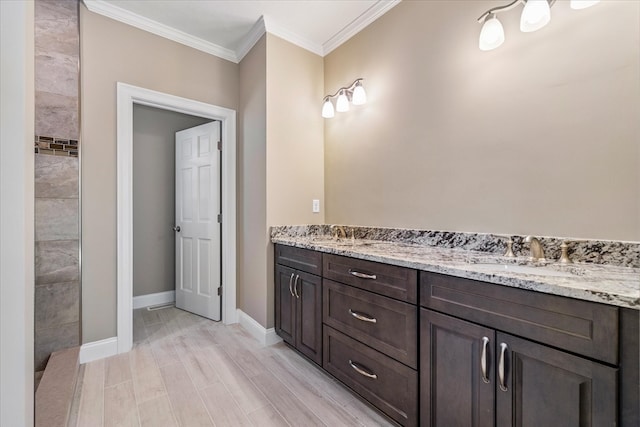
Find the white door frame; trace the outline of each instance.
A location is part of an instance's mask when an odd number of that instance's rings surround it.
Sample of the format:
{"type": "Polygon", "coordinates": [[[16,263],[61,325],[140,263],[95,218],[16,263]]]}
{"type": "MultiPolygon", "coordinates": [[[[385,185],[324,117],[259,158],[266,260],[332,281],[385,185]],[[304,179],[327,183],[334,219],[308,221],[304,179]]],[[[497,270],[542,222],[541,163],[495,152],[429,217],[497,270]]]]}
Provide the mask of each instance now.
{"type": "Polygon", "coordinates": [[[133,158],[133,105],[138,104],[221,121],[221,135],[223,143],[221,162],[222,196],[222,282],[223,286],[222,305],[222,320],[224,324],[237,323],[236,302],[236,111],[230,109],[134,86],[118,82],[117,87],[117,341],[118,353],[130,351],[133,343],[133,196],[132,178],[133,158]]]}

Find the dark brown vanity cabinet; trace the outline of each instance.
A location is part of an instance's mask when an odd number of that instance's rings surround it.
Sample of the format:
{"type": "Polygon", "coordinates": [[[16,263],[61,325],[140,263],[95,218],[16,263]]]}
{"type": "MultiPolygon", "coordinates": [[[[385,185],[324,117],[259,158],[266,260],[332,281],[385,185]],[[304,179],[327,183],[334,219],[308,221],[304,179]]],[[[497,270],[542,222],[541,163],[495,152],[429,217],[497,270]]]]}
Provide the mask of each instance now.
{"type": "Polygon", "coordinates": [[[275,316],[277,333],[288,343],[402,426],[448,427],[457,426],[504,427],[640,426],[640,311],[478,281],[275,244],[276,273],[275,316]]]}
{"type": "Polygon", "coordinates": [[[323,368],[362,396],[401,425],[409,426],[418,425],[418,412],[417,331],[418,323],[417,292],[417,270],[328,254],[323,255],[323,336],[323,368]]]}
{"type": "Polygon", "coordinates": [[[611,426],[618,425],[618,368],[600,361],[618,362],[618,309],[613,307],[430,273],[422,273],[420,295],[421,352],[420,357],[421,426],[611,426]],[[562,350],[550,346],[558,343],[562,350]],[[595,354],[601,361],[591,359],[595,354]]]}
{"type": "Polygon", "coordinates": [[[320,253],[304,249],[285,246],[276,245],[275,288],[275,325],[276,333],[287,343],[318,364],[322,365],[322,296],[321,281],[322,257],[320,253]]]}

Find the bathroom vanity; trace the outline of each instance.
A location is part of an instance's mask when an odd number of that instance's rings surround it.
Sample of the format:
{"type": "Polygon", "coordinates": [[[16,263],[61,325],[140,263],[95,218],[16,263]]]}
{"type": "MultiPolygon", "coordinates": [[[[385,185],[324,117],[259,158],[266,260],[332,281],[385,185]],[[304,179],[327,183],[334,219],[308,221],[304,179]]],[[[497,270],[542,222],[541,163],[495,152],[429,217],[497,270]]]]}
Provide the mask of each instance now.
{"type": "Polygon", "coordinates": [[[536,425],[637,426],[640,419],[639,397],[640,323],[640,269],[632,267],[574,264],[567,266],[533,266],[523,264],[522,259],[504,260],[499,254],[384,240],[347,239],[337,240],[326,234],[272,232],[275,245],[276,331],[284,340],[402,426],[511,426],[536,425]]]}

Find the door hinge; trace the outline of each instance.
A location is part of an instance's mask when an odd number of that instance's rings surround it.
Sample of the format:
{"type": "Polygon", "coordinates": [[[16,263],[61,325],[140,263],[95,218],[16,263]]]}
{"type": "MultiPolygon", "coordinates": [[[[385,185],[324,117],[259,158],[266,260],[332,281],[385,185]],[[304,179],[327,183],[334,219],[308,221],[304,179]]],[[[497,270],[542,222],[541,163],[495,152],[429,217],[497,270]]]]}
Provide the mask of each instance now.
{"type": "Polygon", "coordinates": [[[218,214],[217,217],[217,221],[218,223],[222,223],[222,214],[218,214]]]}
{"type": "Polygon", "coordinates": [[[222,295],[222,287],[218,287],[217,290],[217,295],[220,296],[222,295]]]}
{"type": "Polygon", "coordinates": [[[217,148],[220,152],[222,148],[222,146],[221,141],[220,139],[217,143],[217,148]]]}

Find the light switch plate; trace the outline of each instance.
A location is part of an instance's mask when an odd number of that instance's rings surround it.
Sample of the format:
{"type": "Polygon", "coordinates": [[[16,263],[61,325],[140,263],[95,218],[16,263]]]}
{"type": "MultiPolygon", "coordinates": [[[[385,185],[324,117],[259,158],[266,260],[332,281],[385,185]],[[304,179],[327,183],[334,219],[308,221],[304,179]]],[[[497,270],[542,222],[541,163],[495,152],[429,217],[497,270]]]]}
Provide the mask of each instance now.
{"type": "Polygon", "coordinates": [[[315,213],[319,213],[320,211],[320,200],[318,199],[313,199],[312,202],[312,212],[315,213]]]}

